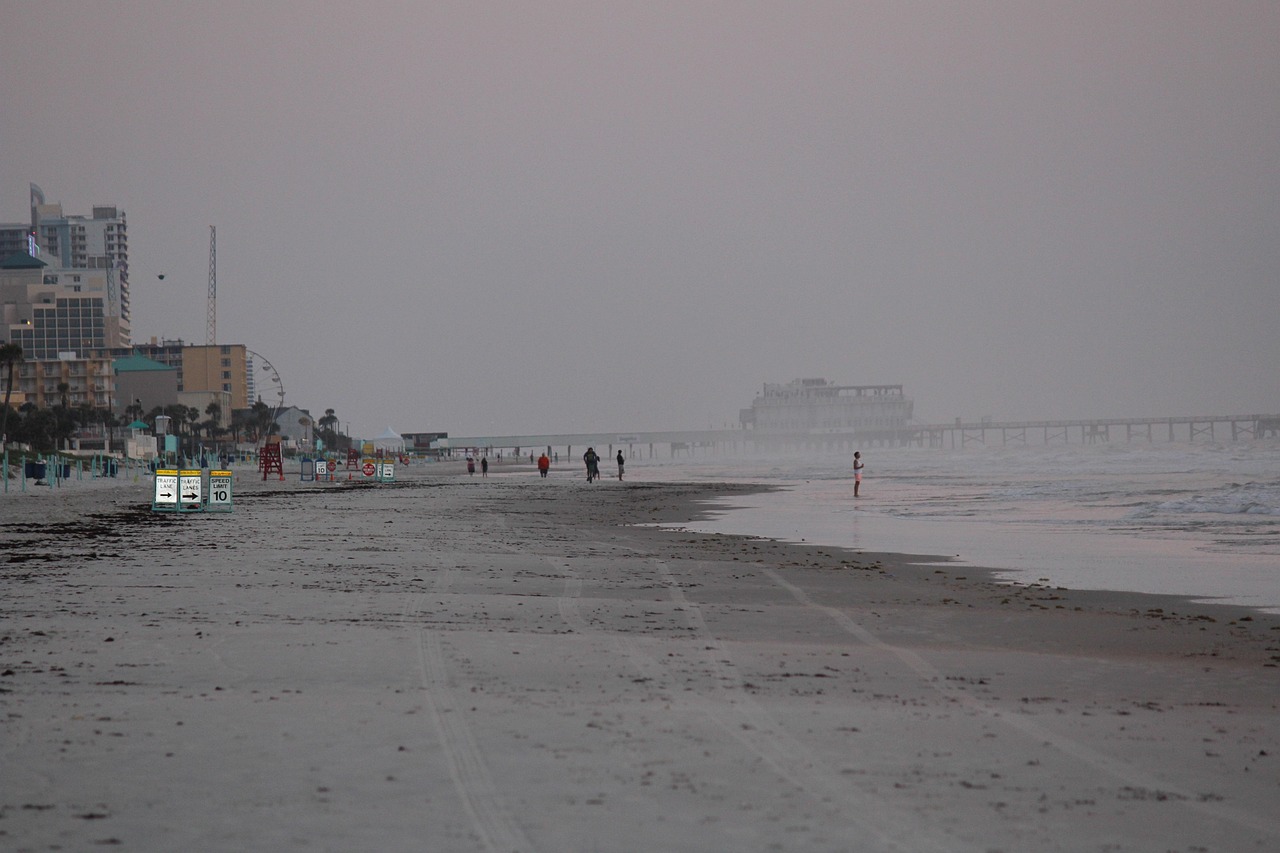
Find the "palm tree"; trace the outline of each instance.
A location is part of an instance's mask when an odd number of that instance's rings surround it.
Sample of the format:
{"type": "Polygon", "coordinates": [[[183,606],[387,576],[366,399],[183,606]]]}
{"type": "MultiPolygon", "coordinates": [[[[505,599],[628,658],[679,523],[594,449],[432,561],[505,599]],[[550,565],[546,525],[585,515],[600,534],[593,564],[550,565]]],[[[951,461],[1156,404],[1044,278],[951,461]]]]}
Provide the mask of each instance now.
{"type": "Polygon", "coordinates": [[[21,345],[10,343],[0,345],[0,365],[5,365],[7,369],[7,380],[3,406],[0,406],[0,450],[5,440],[11,395],[13,387],[14,375],[17,365],[23,361],[23,351],[21,345]]]}
{"type": "Polygon", "coordinates": [[[29,401],[20,407],[24,414],[21,430],[22,440],[30,443],[37,452],[43,453],[56,449],[59,427],[55,410],[38,408],[34,403],[29,401]]]}
{"type": "Polygon", "coordinates": [[[105,435],[104,448],[107,453],[110,453],[112,448],[111,441],[114,430],[118,428],[121,424],[119,419],[114,413],[109,410],[103,410],[99,412],[105,435]]]}
{"type": "Polygon", "coordinates": [[[55,435],[58,441],[58,447],[64,449],[69,446],[71,437],[76,428],[76,420],[69,406],[69,397],[70,385],[66,382],[60,382],[56,385],[59,396],[60,404],[52,409],[55,416],[55,435]]]}
{"type": "Polygon", "coordinates": [[[205,407],[205,413],[209,418],[200,424],[206,436],[216,441],[228,431],[221,426],[222,407],[217,401],[212,401],[205,407]]]}
{"type": "Polygon", "coordinates": [[[233,411],[230,426],[230,430],[234,442],[238,444],[240,442],[242,433],[247,431],[251,428],[250,417],[244,410],[233,411]]]}
{"type": "Polygon", "coordinates": [[[197,438],[202,434],[204,424],[200,421],[200,413],[197,407],[188,407],[187,412],[187,420],[189,431],[193,438],[197,438]]]}
{"type": "Polygon", "coordinates": [[[274,421],[274,410],[261,399],[252,406],[253,420],[257,434],[257,439],[260,440],[265,436],[278,431],[278,426],[274,421]]]}
{"type": "Polygon", "coordinates": [[[335,448],[337,444],[337,438],[336,427],[338,423],[338,419],[333,408],[325,409],[325,414],[316,422],[320,429],[320,437],[324,442],[325,446],[331,449],[335,448]]]}

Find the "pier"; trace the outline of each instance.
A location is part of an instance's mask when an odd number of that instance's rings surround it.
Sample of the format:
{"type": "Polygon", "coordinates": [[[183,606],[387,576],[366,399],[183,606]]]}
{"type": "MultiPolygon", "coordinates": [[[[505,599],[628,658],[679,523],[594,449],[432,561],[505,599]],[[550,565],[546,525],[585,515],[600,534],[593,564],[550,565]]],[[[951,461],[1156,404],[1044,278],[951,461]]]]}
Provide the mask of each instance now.
{"type": "Polygon", "coordinates": [[[916,447],[950,449],[990,446],[1093,444],[1116,442],[1234,442],[1280,438],[1280,414],[1253,414],[1101,419],[997,422],[986,419],[975,422],[956,421],[942,424],[911,424],[900,428],[816,431],[738,429],[489,436],[450,436],[449,443],[453,452],[474,451],[522,456],[547,450],[564,453],[570,461],[592,446],[607,461],[621,448],[627,458],[652,458],[656,455],[678,456],[801,451],[849,452],[859,447],[916,447]]]}

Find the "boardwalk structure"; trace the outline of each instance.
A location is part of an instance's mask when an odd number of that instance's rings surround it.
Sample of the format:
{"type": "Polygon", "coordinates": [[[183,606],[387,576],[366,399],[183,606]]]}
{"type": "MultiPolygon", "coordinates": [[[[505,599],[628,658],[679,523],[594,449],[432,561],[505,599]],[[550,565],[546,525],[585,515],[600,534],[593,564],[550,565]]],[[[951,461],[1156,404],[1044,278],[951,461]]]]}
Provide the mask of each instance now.
{"type": "Polygon", "coordinates": [[[849,452],[858,447],[890,446],[962,449],[979,446],[1000,446],[1172,441],[1200,442],[1280,439],[1280,414],[1255,414],[1068,420],[995,422],[990,420],[936,424],[910,424],[890,429],[829,430],[777,430],[737,429],[612,433],[540,434],[496,436],[450,436],[449,443],[453,452],[471,451],[522,456],[544,452],[563,453],[570,462],[590,447],[609,459],[621,448],[628,458],[651,458],[659,454],[672,456],[802,451],[849,452]]]}
{"type": "Polygon", "coordinates": [[[1090,444],[1123,441],[1239,441],[1268,438],[1280,438],[1280,415],[1251,414],[1070,420],[993,422],[987,418],[975,423],[958,420],[951,424],[912,426],[894,435],[859,436],[873,443],[961,448],[972,445],[1067,444],[1090,444]]]}

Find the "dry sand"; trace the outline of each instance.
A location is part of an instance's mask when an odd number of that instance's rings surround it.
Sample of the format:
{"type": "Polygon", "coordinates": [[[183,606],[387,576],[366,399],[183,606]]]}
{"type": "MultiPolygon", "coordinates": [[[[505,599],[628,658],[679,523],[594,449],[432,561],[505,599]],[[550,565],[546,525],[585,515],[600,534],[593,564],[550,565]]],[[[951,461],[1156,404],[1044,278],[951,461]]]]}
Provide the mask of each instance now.
{"type": "Polygon", "coordinates": [[[1272,851],[1280,849],[1280,619],[1235,608],[1152,597],[994,584],[982,571],[924,566],[905,555],[854,553],[628,525],[691,518],[695,499],[744,487],[603,482],[591,486],[565,472],[468,478],[443,468],[400,470],[397,484],[355,487],[260,480],[241,470],[233,514],[153,515],[148,481],[94,481],[0,496],[0,711],[0,850],[451,851],[1272,851]]]}

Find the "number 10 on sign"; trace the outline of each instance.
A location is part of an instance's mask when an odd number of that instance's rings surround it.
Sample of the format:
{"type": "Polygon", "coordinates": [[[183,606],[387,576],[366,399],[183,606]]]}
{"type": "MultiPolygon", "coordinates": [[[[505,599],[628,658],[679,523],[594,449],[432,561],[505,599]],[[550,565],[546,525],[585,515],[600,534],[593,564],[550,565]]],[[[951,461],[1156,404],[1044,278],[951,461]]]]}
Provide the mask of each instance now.
{"type": "Polygon", "coordinates": [[[209,491],[207,505],[208,511],[232,511],[232,471],[211,470],[209,474],[209,491]]]}

